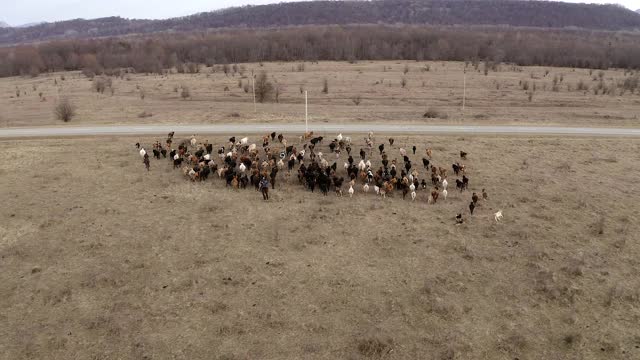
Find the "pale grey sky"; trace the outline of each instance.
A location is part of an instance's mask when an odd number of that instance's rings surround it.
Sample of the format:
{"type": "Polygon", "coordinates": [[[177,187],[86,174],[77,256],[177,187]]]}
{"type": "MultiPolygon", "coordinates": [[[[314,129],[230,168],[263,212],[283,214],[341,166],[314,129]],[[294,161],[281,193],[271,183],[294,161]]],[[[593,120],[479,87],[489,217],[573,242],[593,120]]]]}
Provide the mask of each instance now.
{"type": "MultiPolygon", "coordinates": [[[[281,1],[275,0],[0,0],[0,20],[14,26],[29,23],[46,21],[50,22],[78,18],[96,18],[110,16],[119,16],[131,18],[160,19],[188,15],[199,12],[209,11],[234,6],[238,6],[250,4],[267,4],[281,1]]],[[[640,0],[594,0],[590,1],[578,0],[565,0],[569,2],[611,3],[617,3],[633,10],[640,9],[640,0]]],[[[281,2],[300,1],[302,0],[288,0],[281,2]]]]}

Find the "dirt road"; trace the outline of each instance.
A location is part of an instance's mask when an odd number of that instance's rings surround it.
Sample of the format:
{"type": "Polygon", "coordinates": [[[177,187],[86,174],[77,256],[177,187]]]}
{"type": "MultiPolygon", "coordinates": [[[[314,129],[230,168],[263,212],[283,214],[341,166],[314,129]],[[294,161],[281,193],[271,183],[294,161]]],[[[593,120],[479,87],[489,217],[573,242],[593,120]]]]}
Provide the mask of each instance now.
{"type": "MultiPolygon", "coordinates": [[[[296,124],[218,124],[214,125],[138,125],[116,126],[69,126],[18,128],[0,129],[0,138],[64,136],[124,135],[146,135],[165,134],[174,130],[177,134],[232,134],[281,132],[292,133],[301,133],[305,131],[305,126],[296,124]]],[[[309,129],[318,133],[363,133],[371,131],[378,133],[433,134],[515,134],[538,135],[577,135],[600,136],[626,136],[635,137],[640,136],[640,129],[626,128],[572,127],[516,126],[475,126],[399,124],[312,124],[309,129]]]]}

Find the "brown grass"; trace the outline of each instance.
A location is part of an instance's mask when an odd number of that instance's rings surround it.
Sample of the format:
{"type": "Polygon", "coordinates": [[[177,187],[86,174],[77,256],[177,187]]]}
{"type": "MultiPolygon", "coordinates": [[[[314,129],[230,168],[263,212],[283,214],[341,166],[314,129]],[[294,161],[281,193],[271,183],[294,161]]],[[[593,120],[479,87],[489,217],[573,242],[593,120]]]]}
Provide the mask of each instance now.
{"type": "MultiPolygon", "coordinates": [[[[463,149],[469,153],[467,164],[471,192],[486,188],[490,201],[481,201],[472,218],[465,210],[471,195],[450,189],[448,199],[428,206],[427,192],[419,189],[417,202],[403,201],[399,192],[384,200],[358,190],[353,198],[310,194],[282,173],[268,203],[254,190],[233,191],[214,175],[207,183],[191,183],[165,161],[152,159],[148,174],[133,144],[139,141],[147,148],[161,137],[0,140],[0,192],[3,204],[0,208],[0,345],[4,358],[66,359],[70,358],[295,359],[538,359],[608,359],[635,358],[640,331],[637,321],[640,281],[635,270],[640,253],[637,199],[640,171],[637,139],[446,136],[412,137],[395,134],[395,146],[386,146],[391,159],[399,158],[398,149],[419,145],[417,155],[409,155],[415,167],[427,146],[434,149],[433,164],[449,167],[463,149]],[[600,235],[589,226],[606,213],[604,234],[600,235]],[[586,163],[596,155],[600,158],[617,158],[617,162],[586,163]],[[456,227],[453,216],[463,210],[466,223],[456,227]],[[498,209],[504,210],[504,220],[498,225],[491,216],[498,209]],[[570,160],[570,172],[556,167],[570,160]]],[[[200,142],[206,138],[217,148],[229,138],[196,136],[200,142]]],[[[363,146],[363,134],[342,134],[356,139],[355,149],[363,146]]],[[[375,133],[376,145],[389,136],[375,133]]],[[[177,134],[175,145],[191,134],[177,134]]],[[[328,141],[318,149],[328,154],[328,141]]],[[[261,137],[251,134],[250,142],[259,142],[261,137]]],[[[377,168],[381,160],[376,154],[372,160],[377,168]]]]}
{"type": "MultiPolygon", "coordinates": [[[[240,89],[238,77],[206,69],[198,73],[157,75],[127,74],[128,80],[111,76],[113,96],[97,96],[87,78],[77,72],[43,74],[36,78],[0,78],[0,106],[3,110],[0,126],[32,126],[54,124],[47,102],[40,102],[38,92],[48,94],[47,98],[68,97],[78,105],[78,124],[132,123],[148,122],[159,123],[211,123],[227,121],[226,114],[236,112],[246,115],[237,120],[243,122],[297,122],[304,113],[304,94],[297,89],[308,89],[310,118],[311,122],[394,122],[448,124],[462,121],[462,63],[384,61],[349,63],[333,62],[305,63],[305,71],[297,71],[296,64],[282,63],[244,64],[248,72],[268,71],[269,79],[283,88],[297,90],[283,92],[276,103],[259,104],[257,115],[253,110],[253,95],[249,81],[244,81],[240,89]],[[437,118],[423,119],[424,109],[431,105],[450,115],[448,119],[437,118]],[[154,119],[140,120],[136,115],[145,110],[155,113],[154,119]],[[190,91],[189,101],[183,101],[179,89],[184,84],[190,91]],[[407,64],[416,69],[431,69],[427,71],[411,71],[405,76],[403,69],[407,64]],[[360,95],[367,106],[354,106],[353,99],[360,95]],[[407,88],[402,88],[403,77],[409,82],[407,88]],[[144,101],[140,101],[142,92],[136,86],[144,90],[144,101]]],[[[515,66],[500,64],[485,77],[480,66],[477,72],[469,66],[467,73],[467,100],[463,122],[471,124],[520,124],[533,123],[551,125],[637,126],[640,103],[637,91],[632,92],[636,78],[622,70],[607,70],[600,89],[600,79],[592,81],[588,70],[559,68],[551,70],[553,75],[544,76],[547,68],[515,66]],[[527,93],[533,86],[533,80],[538,85],[530,103],[527,93]],[[553,88],[554,75],[563,73],[563,82],[557,77],[558,88],[553,88]],[[597,89],[598,95],[585,89],[597,89]],[[608,95],[601,96],[606,86],[608,95]],[[529,79],[532,72],[537,79],[529,79]]],[[[106,81],[96,76],[94,83],[106,81]]]]}

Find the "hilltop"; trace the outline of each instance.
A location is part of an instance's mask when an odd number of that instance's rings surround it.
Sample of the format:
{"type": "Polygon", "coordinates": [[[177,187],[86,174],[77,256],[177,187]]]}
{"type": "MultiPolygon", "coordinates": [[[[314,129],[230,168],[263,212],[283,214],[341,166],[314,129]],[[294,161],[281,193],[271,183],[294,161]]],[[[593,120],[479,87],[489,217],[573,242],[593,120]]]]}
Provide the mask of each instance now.
{"type": "Polygon", "coordinates": [[[611,31],[640,29],[640,14],[617,5],[578,4],[558,2],[499,0],[381,0],[372,2],[352,1],[315,1],[239,7],[162,20],[127,19],[119,17],[111,17],[89,20],[79,19],[43,24],[22,28],[0,28],[0,44],[11,44],[40,41],[51,39],[84,38],[165,32],[183,32],[225,28],[265,28],[312,25],[385,24],[438,25],[504,25],[520,27],[555,28],[576,28],[611,31]]]}

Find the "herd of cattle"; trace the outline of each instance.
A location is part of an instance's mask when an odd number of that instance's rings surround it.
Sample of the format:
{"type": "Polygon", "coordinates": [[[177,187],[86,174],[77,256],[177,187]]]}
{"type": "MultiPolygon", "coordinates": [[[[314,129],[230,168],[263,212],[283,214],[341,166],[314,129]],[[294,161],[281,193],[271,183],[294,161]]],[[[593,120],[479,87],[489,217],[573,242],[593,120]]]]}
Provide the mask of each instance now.
{"type": "MultiPolygon", "coordinates": [[[[396,192],[401,193],[404,200],[408,195],[415,202],[418,191],[425,191],[428,195],[427,201],[431,205],[448,198],[448,179],[450,174],[455,176],[456,191],[467,192],[470,183],[466,166],[459,161],[467,160],[467,153],[460,151],[460,160],[453,163],[448,167],[435,166],[432,160],[432,148],[425,149],[421,169],[413,165],[407,150],[401,147],[394,148],[395,138],[387,139],[374,150],[374,133],[369,133],[364,139],[365,147],[354,150],[351,138],[340,134],[330,141],[309,132],[299,137],[298,145],[290,145],[284,135],[273,133],[263,136],[261,148],[247,138],[230,137],[228,143],[216,149],[208,141],[198,142],[195,136],[181,142],[174,149],[174,132],[170,132],[164,144],[158,141],[151,146],[153,157],[157,159],[168,158],[176,169],[180,169],[186,178],[194,182],[207,181],[212,173],[225,180],[227,186],[237,189],[244,189],[250,186],[261,192],[266,201],[269,197],[269,188],[275,188],[279,172],[289,181],[292,174],[297,174],[298,183],[313,193],[317,188],[325,197],[331,190],[339,196],[344,196],[343,187],[348,187],[347,193],[351,198],[359,187],[364,194],[371,192],[384,198],[396,192]],[[376,170],[372,162],[379,157],[381,165],[376,170]],[[320,151],[323,145],[328,152],[324,154],[320,151]],[[342,167],[337,164],[344,157],[342,167]]],[[[483,188],[480,194],[472,193],[468,209],[471,216],[480,199],[488,201],[488,193],[483,188]]],[[[145,148],[135,143],[146,169],[150,170],[150,156],[145,148]]],[[[456,224],[464,223],[462,212],[456,215],[456,224]]],[[[502,210],[494,214],[495,221],[502,220],[502,210]]],[[[415,145],[410,150],[415,157],[417,149],[415,145]]]]}

